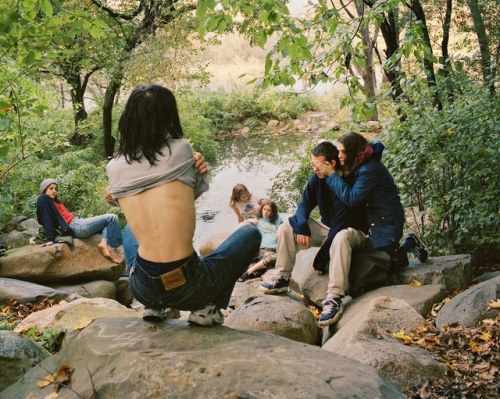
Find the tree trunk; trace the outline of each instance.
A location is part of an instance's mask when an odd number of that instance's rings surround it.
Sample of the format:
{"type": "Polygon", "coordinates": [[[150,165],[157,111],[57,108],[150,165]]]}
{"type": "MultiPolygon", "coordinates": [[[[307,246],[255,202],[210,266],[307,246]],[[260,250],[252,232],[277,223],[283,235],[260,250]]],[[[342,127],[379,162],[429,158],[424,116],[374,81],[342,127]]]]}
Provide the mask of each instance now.
{"type": "Polygon", "coordinates": [[[112,134],[112,113],[114,102],[115,97],[117,92],[120,87],[123,77],[123,73],[121,70],[115,74],[111,80],[106,90],[104,98],[103,111],[103,128],[104,150],[105,156],[109,158],[113,156],[115,143],[116,141],[112,134]]]}
{"type": "Polygon", "coordinates": [[[448,44],[449,46],[450,29],[453,1],[454,0],[446,0],[446,9],[445,18],[443,24],[443,36],[441,48],[442,48],[442,63],[443,65],[442,70],[443,76],[445,80],[447,93],[446,95],[450,102],[453,102],[454,98],[454,92],[452,82],[450,81],[450,77],[452,70],[451,62],[449,57],[448,44]]]}
{"type": "Polygon", "coordinates": [[[473,21],[475,31],[478,38],[481,58],[481,67],[484,84],[489,90],[491,94],[495,94],[494,79],[491,61],[491,56],[488,39],[482,15],[477,0],[466,0],[469,7],[473,21]]]}
{"type": "Polygon", "coordinates": [[[431,58],[433,55],[432,46],[427,25],[426,20],[425,14],[419,0],[412,0],[409,6],[415,15],[418,21],[422,22],[422,27],[423,39],[428,49],[429,53],[428,55],[424,55],[423,64],[427,81],[429,87],[433,93],[433,104],[437,109],[441,110],[443,106],[439,97],[439,91],[437,85],[436,77],[434,69],[434,64],[431,58]]]}
{"type": "Polygon", "coordinates": [[[82,134],[81,129],[81,122],[87,119],[88,115],[85,108],[84,102],[84,98],[85,88],[83,87],[81,79],[79,73],[75,73],[73,76],[69,77],[68,82],[71,86],[71,96],[73,109],[74,121],[74,131],[73,135],[70,139],[71,144],[80,146],[84,144],[88,139],[82,134]]]}

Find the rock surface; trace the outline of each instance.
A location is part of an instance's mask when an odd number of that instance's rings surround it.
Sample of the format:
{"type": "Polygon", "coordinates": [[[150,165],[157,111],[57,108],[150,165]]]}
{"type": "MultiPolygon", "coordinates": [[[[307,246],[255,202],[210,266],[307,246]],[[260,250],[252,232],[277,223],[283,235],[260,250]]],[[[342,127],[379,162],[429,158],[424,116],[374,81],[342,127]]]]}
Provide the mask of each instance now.
{"type": "Polygon", "coordinates": [[[20,334],[10,331],[0,331],[0,391],[12,384],[22,377],[28,370],[46,358],[50,356],[49,352],[31,340],[20,334]]]}
{"type": "MultiPolygon", "coordinates": [[[[45,398],[53,392],[53,386],[37,387],[37,381],[58,370],[61,364],[66,364],[74,369],[71,378],[71,389],[83,397],[88,397],[140,399],[165,397],[172,398],[206,399],[239,398],[292,398],[296,399],[333,398],[404,398],[400,393],[371,367],[310,345],[302,344],[283,338],[255,331],[239,331],[224,327],[205,328],[189,326],[186,322],[172,320],[154,325],[148,324],[137,318],[98,319],[82,330],[71,332],[67,342],[58,354],[48,358],[28,372],[22,379],[5,390],[1,394],[2,399],[35,398],[45,398]],[[342,367],[331,367],[340,363],[342,367]]],[[[73,398],[77,396],[62,387],[58,397],[73,398]]]]}
{"type": "Polygon", "coordinates": [[[125,269],[125,263],[115,264],[100,254],[97,244],[102,237],[95,235],[87,239],[74,239],[74,248],[72,249],[66,244],[56,244],[46,247],[41,247],[37,245],[22,247],[7,251],[7,256],[0,258],[0,277],[5,277],[24,280],[40,284],[70,283],[79,283],[97,280],[106,280],[113,281],[119,279],[125,269]]]}
{"type": "Polygon", "coordinates": [[[430,353],[413,346],[405,346],[391,335],[403,329],[414,330],[419,324],[424,323],[424,318],[420,315],[403,300],[386,297],[378,297],[354,317],[330,339],[322,348],[375,367],[384,377],[402,391],[404,391],[413,386],[421,386],[428,381],[434,381],[443,377],[447,370],[446,366],[434,359],[430,353]]]}
{"type": "Polygon", "coordinates": [[[463,327],[476,327],[481,320],[488,318],[496,318],[500,313],[500,309],[490,308],[489,302],[500,298],[500,276],[494,278],[475,285],[454,297],[442,307],[436,317],[435,324],[439,328],[449,324],[456,323],[463,327]]]}
{"type": "Polygon", "coordinates": [[[20,280],[0,277],[0,304],[5,304],[12,299],[19,303],[26,303],[41,302],[43,299],[48,298],[58,302],[62,300],[70,301],[79,298],[80,296],[76,294],[62,290],[52,288],[41,285],[20,280]]]}
{"type": "Polygon", "coordinates": [[[251,297],[226,318],[224,325],[232,328],[262,331],[312,345],[317,344],[318,331],[314,317],[308,308],[304,305],[287,296],[273,296],[260,294],[251,297]]]}

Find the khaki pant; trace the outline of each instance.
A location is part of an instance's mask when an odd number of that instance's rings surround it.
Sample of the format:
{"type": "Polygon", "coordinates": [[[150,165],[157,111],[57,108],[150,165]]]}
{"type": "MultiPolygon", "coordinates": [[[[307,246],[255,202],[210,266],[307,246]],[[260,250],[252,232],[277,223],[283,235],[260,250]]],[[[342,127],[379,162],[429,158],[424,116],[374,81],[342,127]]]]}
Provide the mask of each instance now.
{"type": "MultiPolygon", "coordinates": [[[[368,253],[379,257],[383,264],[389,265],[390,257],[384,252],[371,249],[371,242],[364,232],[351,228],[347,228],[339,232],[335,237],[330,248],[329,281],[327,292],[327,296],[345,295],[349,290],[349,283],[353,250],[357,250],[363,254],[357,257],[361,262],[356,261],[351,276],[355,279],[354,283],[358,292],[358,287],[369,273],[373,263],[369,259],[365,259],[364,253],[368,253]]],[[[298,245],[291,225],[288,220],[280,226],[277,235],[278,239],[276,268],[282,277],[290,278],[298,251],[306,248],[298,245]]],[[[320,222],[309,218],[308,223],[311,233],[311,246],[320,246],[328,236],[329,228],[320,222]]]]}

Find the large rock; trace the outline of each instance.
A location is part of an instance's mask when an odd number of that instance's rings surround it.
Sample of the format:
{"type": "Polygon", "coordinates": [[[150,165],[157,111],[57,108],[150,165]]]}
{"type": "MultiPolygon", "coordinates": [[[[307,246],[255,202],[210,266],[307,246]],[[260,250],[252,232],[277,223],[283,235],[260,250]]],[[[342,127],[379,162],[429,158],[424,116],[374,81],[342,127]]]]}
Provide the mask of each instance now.
{"type": "Polygon", "coordinates": [[[471,256],[466,254],[456,255],[430,258],[426,264],[419,264],[413,267],[413,263],[401,273],[402,284],[409,284],[413,281],[417,281],[423,284],[442,284],[446,286],[449,292],[466,289],[470,284],[472,280],[472,273],[471,256]]]}
{"type": "Polygon", "coordinates": [[[0,258],[0,277],[7,277],[41,284],[74,283],[79,283],[96,280],[107,280],[111,281],[119,279],[125,269],[125,263],[115,264],[103,256],[97,247],[97,243],[101,240],[101,236],[95,235],[87,239],[75,239],[73,250],[66,244],[56,244],[46,247],[41,247],[37,245],[27,246],[7,251],[7,256],[0,258]]]}
{"type": "Polygon", "coordinates": [[[226,231],[215,234],[202,243],[199,248],[199,255],[203,257],[208,255],[216,248],[226,239],[230,236],[229,235],[234,231],[226,231]]]}
{"type": "Polygon", "coordinates": [[[473,286],[454,297],[441,308],[436,316],[435,323],[439,329],[446,325],[456,323],[463,327],[476,327],[481,320],[488,318],[496,318],[499,314],[499,308],[489,308],[489,301],[495,300],[500,298],[500,276],[486,281],[473,286]]]}
{"type": "Polygon", "coordinates": [[[91,298],[101,298],[116,299],[117,295],[117,291],[115,283],[110,281],[104,280],[97,280],[75,285],[54,285],[53,288],[75,294],[80,297],[91,298]]]}
{"type": "Polygon", "coordinates": [[[0,391],[12,384],[22,377],[27,371],[50,355],[48,351],[34,342],[22,335],[11,331],[0,331],[0,391]]]}
{"type": "Polygon", "coordinates": [[[34,303],[42,301],[47,298],[51,299],[57,302],[64,300],[70,301],[79,298],[79,295],[66,291],[52,288],[41,285],[20,280],[0,277],[0,304],[5,304],[12,299],[19,303],[34,303]]]}
{"type": "Polygon", "coordinates": [[[2,234],[0,234],[0,242],[9,249],[16,248],[28,245],[30,238],[37,236],[41,227],[35,219],[22,216],[17,216],[12,219],[6,224],[2,230],[2,234]]]}
{"type": "Polygon", "coordinates": [[[20,322],[15,329],[16,332],[23,332],[35,327],[39,331],[49,328],[56,328],[66,332],[82,328],[100,318],[127,317],[142,317],[142,313],[128,308],[111,299],[101,298],[91,299],[85,298],[81,298],[69,303],[63,303],[32,313],[20,322]]]}
{"type": "Polygon", "coordinates": [[[403,285],[399,285],[383,287],[368,292],[348,303],[345,307],[344,312],[339,320],[332,328],[334,332],[339,330],[345,326],[352,318],[357,318],[362,311],[368,307],[373,300],[379,297],[388,297],[397,298],[405,301],[423,317],[427,317],[432,308],[433,304],[440,302],[446,295],[446,287],[442,285],[436,285],[417,286],[403,285]]]}
{"type": "Polygon", "coordinates": [[[402,392],[408,391],[415,386],[420,386],[429,381],[436,381],[445,376],[447,367],[435,359],[428,351],[412,346],[405,346],[391,335],[401,330],[411,331],[426,320],[404,301],[396,298],[380,297],[374,300],[332,337],[322,348],[345,356],[375,367],[382,375],[402,392]]]}
{"type": "Polygon", "coordinates": [[[224,325],[233,328],[262,331],[288,338],[300,342],[307,343],[313,345],[317,343],[318,331],[315,319],[311,312],[307,307],[287,296],[261,295],[252,296],[244,303],[226,318],[224,325]]]}
{"type": "MultiPolygon", "coordinates": [[[[37,382],[58,370],[62,364],[67,364],[74,370],[71,376],[71,390],[83,397],[142,399],[155,398],[219,399],[226,398],[292,398],[296,399],[333,398],[404,398],[401,394],[371,367],[312,346],[264,333],[253,331],[239,331],[224,327],[205,328],[189,326],[186,322],[170,320],[153,325],[136,318],[98,319],[83,330],[71,332],[66,337],[67,342],[58,354],[47,359],[31,370],[19,381],[5,390],[0,395],[3,399],[34,398],[45,398],[53,392],[53,386],[39,387],[37,382]]],[[[65,388],[61,388],[58,398],[73,398],[77,396],[65,388]]]]}

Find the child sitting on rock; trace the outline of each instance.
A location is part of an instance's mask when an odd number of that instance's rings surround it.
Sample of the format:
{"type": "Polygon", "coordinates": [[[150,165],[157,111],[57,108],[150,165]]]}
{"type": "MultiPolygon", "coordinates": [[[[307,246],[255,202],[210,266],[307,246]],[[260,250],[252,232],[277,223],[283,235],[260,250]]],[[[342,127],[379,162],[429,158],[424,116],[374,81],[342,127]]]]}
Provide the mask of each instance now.
{"type": "Polygon", "coordinates": [[[237,184],[233,187],[232,194],[230,200],[230,207],[232,208],[236,215],[239,223],[241,223],[247,219],[251,218],[255,218],[260,205],[260,199],[253,196],[249,191],[247,187],[243,184],[237,184]]]}
{"type": "Polygon", "coordinates": [[[275,202],[270,200],[264,200],[258,210],[256,219],[249,219],[248,222],[256,225],[262,236],[262,240],[257,263],[249,267],[243,275],[237,280],[243,282],[247,280],[261,277],[266,272],[267,268],[275,267],[274,266],[276,262],[277,235],[278,227],[284,222],[278,212],[278,208],[275,202]]]}
{"type": "Polygon", "coordinates": [[[98,246],[99,249],[104,256],[115,263],[121,263],[124,259],[119,254],[122,243],[122,235],[120,225],[116,214],[106,214],[88,218],[80,218],[71,213],[63,204],[60,196],[58,192],[58,183],[53,178],[49,178],[42,181],[40,185],[40,194],[37,200],[37,220],[44,228],[47,241],[41,246],[48,246],[53,244],[56,239],[56,230],[60,230],[63,235],[69,235],[78,238],[87,238],[94,234],[102,232],[103,237],[98,246]]]}

